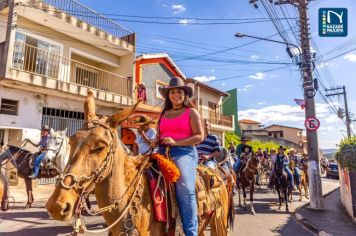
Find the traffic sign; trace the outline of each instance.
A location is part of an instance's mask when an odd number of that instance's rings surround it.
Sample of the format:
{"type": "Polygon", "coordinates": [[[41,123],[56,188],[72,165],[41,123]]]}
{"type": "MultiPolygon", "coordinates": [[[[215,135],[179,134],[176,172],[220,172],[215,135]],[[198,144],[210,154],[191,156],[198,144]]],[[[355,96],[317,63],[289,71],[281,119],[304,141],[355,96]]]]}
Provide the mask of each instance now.
{"type": "Polygon", "coordinates": [[[305,126],[307,130],[312,131],[313,131],[317,130],[320,126],[320,121],[315,117],[310,117],[305,120],[305,126]]]}

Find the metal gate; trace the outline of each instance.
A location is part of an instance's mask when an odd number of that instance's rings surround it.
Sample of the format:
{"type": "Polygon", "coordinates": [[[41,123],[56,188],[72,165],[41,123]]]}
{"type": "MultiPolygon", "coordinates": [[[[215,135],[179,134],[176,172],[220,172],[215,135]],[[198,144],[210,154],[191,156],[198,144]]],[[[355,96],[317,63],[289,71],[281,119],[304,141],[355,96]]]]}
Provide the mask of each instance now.
{"type": "Polygon", "coordinates": [[[45,107],[43,108],[42,125],[46,123],[49,127],[54,129],[55,131],[67,129],[67,136],[71,136],[72,135],[83,126],[84,122],[84,113],[82,112],[71,111],[52,108],[45,107]]]}
{"type": "MultiPolygon", "coordinates": [[[[63,130],[67,127],[67,136],[71,136],[72,135],[83,126],[84,122],[84,113],[80,112],[64,110],[53,108],[44,107],[43,109],[42,116],[42,125],[46,124],[51,128],[52,128],[56,131],[63,130]]],[[[52,184],[56,182],[56,177],[54,178],[44,179],[40,179],[38,180],[38,184],[52,184]]]]}

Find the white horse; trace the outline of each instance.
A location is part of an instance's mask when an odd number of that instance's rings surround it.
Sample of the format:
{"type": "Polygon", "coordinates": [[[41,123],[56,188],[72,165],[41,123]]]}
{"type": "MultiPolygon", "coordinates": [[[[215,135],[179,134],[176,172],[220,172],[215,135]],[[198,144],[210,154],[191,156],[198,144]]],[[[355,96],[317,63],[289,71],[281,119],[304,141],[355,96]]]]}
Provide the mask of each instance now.
{"type": "Polygon", "coordinates": [[[52,128],[47,142],[47,146],[45,154],[45,158],[46,162],[50,164],[55,166],[61,172],[63,171],[65,167],[68,162],[70,151],[69,139],[66,135],[67,129],[60,131],[55,132],[52,128]]]}

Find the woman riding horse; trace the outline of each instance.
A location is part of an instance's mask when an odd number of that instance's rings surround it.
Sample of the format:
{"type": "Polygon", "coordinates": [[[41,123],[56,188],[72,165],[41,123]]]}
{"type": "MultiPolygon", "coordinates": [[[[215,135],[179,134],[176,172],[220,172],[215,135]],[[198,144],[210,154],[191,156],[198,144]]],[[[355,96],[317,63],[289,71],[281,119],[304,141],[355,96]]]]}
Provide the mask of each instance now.
{"type": "MultiPolygon", "coordinates": [[[[119,126],[134,112],[138,105],[126,108],[109,117],[105,116],[96,116],[95,111],[95,102],[93,92],[89,90],[84,109],[84,117],[86,122],[83,127],[70,137],[71,152],[68,165],[59,179],[55,189],[46,204],[46,209],[53,218],[57,220],[65,221],[75,217],[75,232],[91,232],[85,226],[80,215],[80,209],[82,209],[83,198],[94,189],[99,208],[91,214],[102,214],[108,226],[104,229],[96,230],[95,233],[109,231],[113,236],[126,235],[142,235],[161,236],[166,235],[169,225],[156,221],[154,214],[154,204],[152,200],[148,181],[144,174],[145,169],[151,167],[148,163],[150,155],[138,156],[129,156],[117,132],[119,126]]],[[[189,227],[187,235],[202,235],[210,223],[212,235],[227,236],[228,206],[228,195],[225,185],[221,184],[215,192],[219,194],[219,203],[212,214],[204,214],[199,217],[199,233],[194,226],[197,215],[196,209],[187,209],[196,204],[195,196],[185,195],[183,201],[191,205],[179,206],[187,208],[181,212],[182,217],[191,216],[184,219],[184,227],[189,227]]],[[[195,128],[190,131],[192,136],[184,141],[165,136],[162,144],[169,144],[173,150],[171,155],[181,169],[181,176],[177,183],[186,183],[185,186],[177,186],[177,194],[194,192],[195,186],[191,186],[192,178],[196,179],[190,173],[196,173],[197,158],[195,148],[187,145],[201,141],[198,132],[195,128]],[[177,143],[184,146],[173,146],[177,143]],[[179,163],[181,158],[184,164],[179,163]]],[[[177,104],[186,94],[176,89],[167,96],[177,104]]],[[[180,117],[187,116],[188,121],[198,117],[193,109],[188,112],[185,106],[180,117]]],[[[163,114],[167,122],[172,121],[179,112],[172,109],[167,113],[163,114]]],[[[183,120],[179,120],[177,127],[182,128],[184,124],[189,127],[192,123],[183,120]]],[[[160,125],[160,130],[167,135],[166,131],[160,125]]],[[[207,191],[206,195],[208,195],[213,192],[207,191]]]]}
{"type": "Polygon", "coordinates": [[[198,162],[198,154],[194,145],[201,143],[204,138],[204,133],[200,115],[190,100],[193,94],[193,89],[185,85],[182,79],[178,77],[172,77],[168,87],[160,87],[159,90],[162,96],[166,99],[165,104],[160,117],[159,126],[159,137],[160,143],[159,152],[164,154],[167,146],[170,146],[170,155],[178,167],[181,173],[181,177],[176,184],[176,194],[180,215],[182,220],[184,233],[188,236],[198,234],[198,220],[197,203],[195,190],[196,174],[196,170],[198,162]]]}

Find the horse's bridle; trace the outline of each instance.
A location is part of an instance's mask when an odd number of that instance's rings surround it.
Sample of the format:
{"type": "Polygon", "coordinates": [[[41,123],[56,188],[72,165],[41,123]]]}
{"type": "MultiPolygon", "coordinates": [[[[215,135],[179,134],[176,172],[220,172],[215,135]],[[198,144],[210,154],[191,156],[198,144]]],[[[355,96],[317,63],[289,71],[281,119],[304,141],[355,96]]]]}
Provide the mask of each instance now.
{"type": "Polygon", "coordinates": [[[53,138],[57,140],[58,139],[62,140],[61,141],[60,145],[57,149],[45,148],[45,150],[52,151],[57,155],[60,150],[62,147],[64,140],[64,138],[60,137],[51,137],[49,138],[53,138]]]}
{"type": "Polygon", "coordinates": [[[65,189],[69,189],[76,188],[84,192],[89,193],[94,187],[94,183],[99,183],[106,178],[103,174],[108,167],[108,176],[110,173],[112,168],[113,162],[113,155],[114,151],[113,146],[114,134],[109,126],[100,122],[99,120],[94,120],[85,124],[89,129],[93,129],[100,126],[104,128],[110,132],[112,139],[109,145],[109,150],[103,162],[98,169],[93,172],[88,176],[82,175],[78,177],[72,173],[68,173],[62,174],[57,180],[57,186],[58,184],[65,189]],[[71,177],[72,181],[70,185],[65,184],[64,182],[67,177],[71,177]],[[83,185],[88,184],[85,189],[83,185]],[[86,189],[92,189],[89,191],[86,189]]]}

